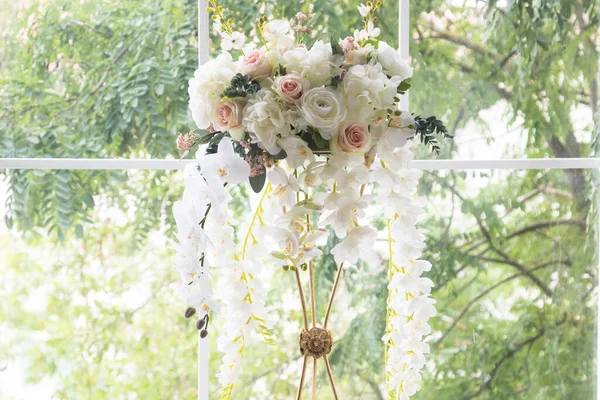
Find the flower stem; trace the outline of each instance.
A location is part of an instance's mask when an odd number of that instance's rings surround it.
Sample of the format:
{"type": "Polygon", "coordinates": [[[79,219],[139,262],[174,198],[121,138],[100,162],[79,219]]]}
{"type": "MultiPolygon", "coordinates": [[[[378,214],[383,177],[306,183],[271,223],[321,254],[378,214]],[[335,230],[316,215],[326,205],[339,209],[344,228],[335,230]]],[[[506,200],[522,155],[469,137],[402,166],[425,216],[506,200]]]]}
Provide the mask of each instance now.
{"type": "Polygon", "coordinates": [[[299,387],[298,386],[297,400],[300,400],[302,396],[302,392],[305,378],[308,361],[308,356],[304,356],[302,370],[299,387]]]}
{"type": "Polygon", "coordinates": [[[317,378],[317,359],[315,358],[313,358],[313,371],[312,390],[312,400],[316,400],[316,396],[317,378]]]}
{"type": "Polygon", "coordinates": [[[323,327],[325,330],[327,327],[329,318],[333,303],[341,277],[344,265],[344,262],[342,262],[339,267],[337,273],[331,293],[327,309],[325,316],[323,327]]]}
{"type": "MultiPolygon", "coordinates": [[[[388,263],[389,275],[389,282],[391,283],[393,275],[393,239],[391,233],[391,219],[388,219],[387,223],[388,235],[388,243],[389,259],[388,263]]],[[[391,311],[389,307],[391,298],[391,291],[388,290],[386,313],[386,329],[385,331],[387,336],[391,331],[391,311]]],[[[389,337],[385,345],[385,364],[387,369],[388,358],[389,359],[390,338],[389,337]]],[[[390,374],[386,372],[386,385],[388,393],[392,390],[390,387],[390,374]]]]}
{"type": "Polygon", "coordinates": [[[302,308],[303,317],[304,321],[305,329],[307,331],[309,330],[309,326],[307,314],[306,304],[303,290],[299,272],[299,266],[295,266],[295,274],[299,292],[302,308]]]}
{"type": "Polygon", "coordinates": [[[243,243],[242,250],[241,260],[245,259],[247,249],[249,240],[252,235],[252,230],[255,224],[257,219],[260,219],[260,215],[263,211],[263,205],[262,207],[264,201],[267,197],[268,193],[272,190],[272,185],[270,182],[266,187],[260,199],[253,216],[251,220],[243,243]]]}
{"type": "Polygon", "coordinates": [[[333,394],[335,400],[338,400],[338,397],[336,389],[330,364],[329,363],[328,357],[326,354],[323,358],[325,363],[327,374],[329,379],[333,394]]]}

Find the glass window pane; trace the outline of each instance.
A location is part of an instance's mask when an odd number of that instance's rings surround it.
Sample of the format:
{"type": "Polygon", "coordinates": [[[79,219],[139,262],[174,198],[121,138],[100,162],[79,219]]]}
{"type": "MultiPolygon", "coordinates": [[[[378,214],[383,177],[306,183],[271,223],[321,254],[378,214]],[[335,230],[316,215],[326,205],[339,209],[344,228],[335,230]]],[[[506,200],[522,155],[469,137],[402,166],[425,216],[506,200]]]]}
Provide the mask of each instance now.
{"type": "Polygon", "coordinates": [[[567,182],[574,172],[592,180],[598,179],[598,171],[532,171],[474,171],[426,173],[422,188],[431,198],[427,220],[421,225],[429,230],[428,255],[434,264],[431,276],[435,283],[434,296],[437,301],[439,316],[435,319],[430,370],[418,399],[595,399],[597,387],[597,288],[598,266],[597,215],[594,209],[595,195],[574,191],[567,182]]]}
{"type": "Polygon", "coordinates": [[[563,157],[588,157],[598,99],[597,75],[599,59],[598,8],[596,2],[585,0],[580,2],[566,1],[528,3],[513,1],[438,0],[427,2],[411,3],[411,55],[416,66],[411,95],[411,110],[417,113],[433,113],[445,121],[457,138],[441,153],[444,158],[465,159],[563,157]]]}
{"type": "Polygon", "coordinates": [[[2,40],[0,44],[0,82],[0,157],[113,158],[153,158],[178,157],[175,141],[178,132],[187,132],[190,128],[187,107],[187,83],[197,66],[197,1],[140,2],[132,1],[107,2],[101,0],[79,1],[16,1],[1,0],[0,21],[2,40]]]}
{"type": "MultiPolygon", "coordinates": [[[[576,191],[568,183],[575,171],[531,171],[425,172],[420,191],[429,198],[428,213],[420,227],[429,230],[426,257],[435,265],[430,274],[440,315],[432,321],[431,355],[418,399],[593,399],[596,391],[597,330],[597,250],[595,196],[589,191],[576,191]]],[[[180,192],[181,182],[172,180],[156,186],[167,186],[165,204],[139,203],[127,192],[119,202],[102,195],[96,196],[96,210],[80,239],[72,232],[62,242],[47,238],[41,229],[23,234],[3,227],[0,233],[2,277],[0,285],[0,396],[18,399],[55,398],[194,398],[196,391],[196,333],[192,322],[183,318],[184,307],[168,286],[178,279],[172,265],[172,253],[165,239],[173,236],[161,221],[171,221],[168,203],[180,192]],[[156,221],[148,219],[151,213],[159,214],[156,221]]],[[[384,353],[382,343],[386,314],[385,239],[383,235],[376,248],[379,258],[346,270],[334,304],[330,327],[335,340],[331,362],[340,398],[385,399],[384,353]]],[[[297,344],[302,318],[293,273],[278,270],[268,281],[268,322],[277,341],[277,347],[266,345],[258,334],[251,334],[245,346],[244,370],[233,398],[288,399],[296,395],[301,359],[297,344]]],[[[318,317],[323,318],[336,268],[328,256],[315,261],[318,317]]],[[[210,327],[211,398],[217,398],[221,389],[214,375],[222,362],[216,343],[224,322],[217,315],[210,327]]],[[[319,361],[318,398],[331,399],[323,362],[319,361]]],[[[133,175],[127,185],[143,194],[146,176],[133,175]]],[[[597,180],[598,171],[579,171],[584,179],[597,180]]],[[[311,362],[304,391],[310,391],[311,362]]],[[[217,282],[222,274],[215,269],[217,282]]]]}

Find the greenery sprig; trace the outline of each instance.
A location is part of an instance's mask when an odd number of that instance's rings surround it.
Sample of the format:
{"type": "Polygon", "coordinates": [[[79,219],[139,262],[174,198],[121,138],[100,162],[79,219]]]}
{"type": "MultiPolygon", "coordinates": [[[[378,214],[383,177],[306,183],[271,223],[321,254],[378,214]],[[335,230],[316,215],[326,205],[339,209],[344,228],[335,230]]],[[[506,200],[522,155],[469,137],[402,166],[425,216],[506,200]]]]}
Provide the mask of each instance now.
{"type": "Polygon", "coordinates": [[[431,147],[432,151],[439,155],[441,149],[436,135],[441,137],[444,139],[451,139],[455,136],[451,134],[445,126],[443,122],[436,117],[432,116],[425,118],[419,115],[419,116],[414,117],[415,123],[415,138],[420,138],[421,143],[431,147]]]}
{"type": "Polygon", "coordinates": [[[374,23],[378,22],[378,17],[376,16],[376,12],[382,5],[382,0],[377,0],[375,1],[367,1],[366,6],[361,4],[360,8],[362,8],[366,11],[367,7],[369,12],[365,12],[364,16],[362,10],[360,15],[363,15],[364,30],[368,30],[369,21],[374,23]]]}
{"type": "Polygon", "coordinates": [[[221,95],[221,98],[230,98],[241,97],[243,98],[257,93],[260,89],[260,84],[257,80],[253,80],[250,76],[237,73],[232,79],[229,86],[225,89],[221,95]]]}
{"type": "Polygon", "coordinates": [[[220,24],[221,29],[220,30],[231,35],[233,32],[232,24],[233,26],[233,20],[225,18],[224,13],[224,9],[222,6],[218,5],[217,0],[209,0],[209,7],[207,7],[207,11],[213,13],[212,20],[220,24]]]}
{"type": "Polygon", "coordinates": [[[268,43],[264,35],[264,28],[266,24],[267,24],[269,20],[268,17],[263,15],[259,19],[257,23],[257,30],[259,33],[261,40],[267,49],[268,49],[268,43]]]}

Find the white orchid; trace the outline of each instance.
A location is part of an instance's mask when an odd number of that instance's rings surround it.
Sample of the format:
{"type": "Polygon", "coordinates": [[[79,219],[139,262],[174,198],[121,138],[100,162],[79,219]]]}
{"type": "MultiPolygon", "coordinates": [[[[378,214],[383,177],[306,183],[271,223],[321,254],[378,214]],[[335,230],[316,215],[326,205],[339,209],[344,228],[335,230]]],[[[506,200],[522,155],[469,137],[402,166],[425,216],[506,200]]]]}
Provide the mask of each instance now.
{"type": "Polygon", "coordinates": [[[296,194],[300,189],[300,188],[296,179],[293,175],[288,175],[283,168],[276,166],[267,175],[270,183],[273,184],[274,188],[273,194],[279,205],[283,207],[292,207],[296,201],[296,194]]]}
{"type": "Polygon", "coordinates": [[[343,169],[338,171],[335,176],[338,186],[343,189],[348,188],[354,189],[358,188],[362,185],[367,183],[370,179],[370,173],[369,168],[363,165],[359,165],[349,170],[343,169]]]}
{"type": "Polygon", "coordinates": [[[315,159],[312,150],[308,147],[307,143],[298,136],[292,135],[279,140],[279,144],[286,153],[286,161],[291,168],[297,168],[303,165],[307,161],[312,163],[315,159]]]}
{"type": "Polygon", "coordinates": [[[246,182],[250,174],[250,168],[249,164],[234,153],[233,146],[230,138],[224,137],[218,145],[218,153],[206,155],[199,159],[199,163],[204,177],[211,188],[215,192],[224,196],[224,191],[223,184],[237,184],[246,182]]]}
{"type": "Polygon", "coordinates": [[[388,284],[388,289],[393,290],[399,290],[403,292],[409,292],[413,291],[418,292],[425,294],[431,293],[431,289],[434,285],[431,279],[408,274],[406,273],[398,273],[394,275],[392,281],[388,284]]]}
{"type": "Polygon", "coordinates": [[[201,317],[207,314],[211,310],[218,312],[219,308],[218,304],[213,297],[214,295],[213,291],[206,287],[202,288],[195,284],[194,285],[184,284],[174,284],[172,286],[176,292],[184,301],[187,305],[196,308],[198,315],[201,317]]]}
{"type": "Polygon", "coordinates": [[[423,174],[422,171],[414,169],[403,169],[398,172],[399,180],[399,184],[398,188],[399,192],[408,195],[412,195],[415,191],[417,187],[419,180],[423,174]]]}
{"type": "Polygon", "coordinates": [[[349,232],[344,241],[335,246],[331,251],[335,260],[338,265],[345,261],[355,265],[359,258],[372,253],[375,237],[375,231],[373,228],[366,226],[352,228],[349,232]]]}
{"type": "Polygon", "coordinates": [[[319,185],[322,181],[321,177],[321,173],[326,163],[316,161],[318,162],[311,162],[300,174],[298,178],[298,182],[304,189],[306,191],[319,185]]]}
{"type": "Polygon", "coordinates": [[[366,217],[365,210],[368,206],[371,199],[370,196],[361,196],[354,191],[349,191],[341,193],[337,198],[337,201],[335,205],[329,205],[335,209],[324,221],[331,224],[337,236],[341,238],[345,237],[348,231],[358,224],[360,218],[366,217]]]}
{"type": "Polygon", "coordinates": [[[276,220],[273,226],[268,234],[275,244],[275,249],[272,253],[279,265],[290,265],[298,266],[308,262],[313,258],[322,254],[318,247],[323,244],[323,239],[327,237],[327,230],[323,229],[308,230],[306,225],[307,215],[311,212],[320,210],[320,207],[311,203],[304,205],[296,205],[285,214],[276,220]]]}
{"type": "Polygon", "coordinates": [[[221,201],[213,190],[211,190],[203,176],[198,161],[185,165],[184,172],[184,176],[185,188],[183,197],[183,201],[192,205],[195,215],[195,219],[199,222],[203,217],[210,203],[215,209],[219,209],[221,201]]]}
{"type": "Polygon", "coordinates": [[[201,219],[202,218],[195,213],[195,210],[189,202],[181,201],[176,201],[173,207],[173,213],[177,227],[177,236],[180,243],[193,242],[202,252],[206,245],[206,237],[205,233],[199,224],[201,219]]]}

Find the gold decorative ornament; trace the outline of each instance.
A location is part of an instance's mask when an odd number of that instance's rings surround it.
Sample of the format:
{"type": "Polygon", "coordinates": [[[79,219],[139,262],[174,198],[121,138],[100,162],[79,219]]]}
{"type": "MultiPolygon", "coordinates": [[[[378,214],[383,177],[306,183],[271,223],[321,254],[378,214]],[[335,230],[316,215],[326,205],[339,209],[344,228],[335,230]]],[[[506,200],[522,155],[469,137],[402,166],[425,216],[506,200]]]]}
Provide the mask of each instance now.
{"type": "Polygon", "coordinates": [[[331,353],[333,343],[333,339],[330,331],[329,330],[317,327],[313,327],[309,331],[305,330],[302,331],[299,342],[302,355],[313,357],[318,359],[331,353]]]}

